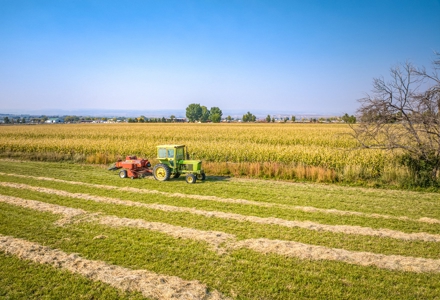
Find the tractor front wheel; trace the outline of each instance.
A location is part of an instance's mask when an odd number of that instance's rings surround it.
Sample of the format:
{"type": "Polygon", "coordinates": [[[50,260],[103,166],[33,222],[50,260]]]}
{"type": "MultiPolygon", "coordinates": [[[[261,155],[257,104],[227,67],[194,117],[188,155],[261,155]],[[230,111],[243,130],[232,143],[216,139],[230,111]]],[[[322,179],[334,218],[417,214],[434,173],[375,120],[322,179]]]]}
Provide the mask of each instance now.
{"type": "Polygon", "coordinates": [[[192,184],[196,183],[196,176],[193,174],[187,174],[185,180],[186,178],[186,182],[190,184],[192,184]]]}
{"type": "Polygon", "coordinates": [[[169,167],[167,165],[163,164],[157,164],[153,169],[153,175],[156,180],[160,181],[164,181],[169,180],[171,172],[169,167]]]}
{"type": "Polygon", "coordinates": [[[199,180],[203,181],[207,178],[206,177],[205,173],[200,173],[202,174],[197,174],[197,180],[199,180]]]}
{"type": "Polygon", "coordinates": [[[122,178],[127,178],[127,171],[125,170],[121,170],[119,173],[119,177],[122,178]]]}

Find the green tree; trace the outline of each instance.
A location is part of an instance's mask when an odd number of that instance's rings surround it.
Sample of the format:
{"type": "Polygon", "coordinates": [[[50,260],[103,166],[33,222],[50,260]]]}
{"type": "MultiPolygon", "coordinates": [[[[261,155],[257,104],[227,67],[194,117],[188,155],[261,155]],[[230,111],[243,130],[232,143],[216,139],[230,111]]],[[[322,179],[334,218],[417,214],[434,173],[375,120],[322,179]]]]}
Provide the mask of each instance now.
{"type": "Polygon", "coordinates": [[[356,123],[356,117],[352,115],[350,117],[346,112],[341,118],[345,123],[352,124],[356,123]]]}
{"type": "Polygon", "coordinates": [[[192,103],[194,104],[190,104],[186,109],[186,116],[190,122],[192,122],[199,121],[202,115],[202,107],[198,104],[192,103]]]}
{"type": "Polygon", "coordinates": [[[209,120],[210,116],[210,110],[205,106],[201,106],[202,112],[201,117],[200,115],[200,120],[201,122],[205,122],[209,120]]]}
{"type": "Polygon", "coordinates": [[[174,122],[176,117],[174,116],[176,115],[171,115],[170,118],[171,122],[174,122]]]}
{"type": "Polygon", "coordinates": [[[296,121],[296,117],[294,116],[291,117],[292,122],[295,122],[296,121]]]}
{"type": "Polygon", "coordinates": [[[211,107],[210,113],[210,117],[211,121],[215,123],[219,123],[221,121],[222,113],[221,109],[218,107],[211,107]]]}
{"type": "Polygon", "coordinates": [[[228,115],[226,119],[229,123],[233,118],[229,115],[228,115]]]}
{"type": "Polygon", "coordinates": [[[7,116],[5,117],[4,118],[4,122],[5,124],[9,124],[10,122],[9,118],[7,116]]]}
{"type": "Polygon", "coordinates": [[[212,122],[215,123],[219,123],[221,120],[221,115],[219,114],[211,114],[211,118],[210,116],[212,122]]]}
{"type": "Polygon", "coordinates": [[[242,117],[243,122],[255,122],[256,120],[256,116],[251,113],[248,110],[247,114],[243,115],[243,119],[242,117]]]}
{"type": "Polygon", "coordinates": [[[271,122],[271,116],[269,115],[267,115],[266,120],[268,123],[271,122]]]}

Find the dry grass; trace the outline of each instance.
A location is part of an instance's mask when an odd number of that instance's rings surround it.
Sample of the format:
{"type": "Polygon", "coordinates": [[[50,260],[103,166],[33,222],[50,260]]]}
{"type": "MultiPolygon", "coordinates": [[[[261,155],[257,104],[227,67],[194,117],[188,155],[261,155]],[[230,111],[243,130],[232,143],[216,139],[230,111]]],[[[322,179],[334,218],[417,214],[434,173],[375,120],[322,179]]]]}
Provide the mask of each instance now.
{"type": "Polygon", "coordinates": [[[132,270],[114,265],[110,265],[102,261],[96,261],[83,258],[76,254],[69,254],[62,251],[43,246],[39,244],[8,236],[0,235],[0,250],[8,254],[16,256],[22,259],[29,260],[38,263],[51,265],[54,267],[64,269],[76,274],[80,274],[90,279],[103,282],[124,291],[139,291],[146,297],[165,300],[172,299],[180,299],[184,300],[201,299],[206,300],[227,299],[217,291],[207,292],[207,286],[197,281],[186,281],[174,276],[169,276],[157,274],[146,270],[132,270]]]}
{"type": "Polygon", "coordinates": [[[159,204],[148,204],[126,200],[80,193],[72,193],[60,190],[32,186],[24,184],[0,182],[1,186],[24,189],[66,197],[119,205],[140,207],[157,210],[172,212],[184,212],[211,218],[214,217],[224,219],[235,220],[241,222],[250,222],[260,224],[276,225],[291,228],[301,228],[316,231],[325,231],[337,233],[393,238],[403,240],[418,240],[432,242],[440,242],[440,235],[422,232],[414,233],[406,233],[399,231],[387,229],[374,229],[366,227],[347,225],[329,225],[308,221],[294,221],[271,217],[267,218],[215,211],[208,211],[185,207],[181,207],[159,204]]]}
{"type": "Polygon", "coordinates": [[[287,180],[308,180],[318,182],[332,183],[337,181],[338,177],[337,172],[333,169],[315,166],[309,166],[302,164],[290,163],[292,164],[286,164],[275,162],[253,163],[248,163],[244,162],[240,163],[223,162],[225,163],[213,162],[204,162],[203,166],[206,172],[210,174],[223,175],[230,175],[236,177],[261,178],[277,178],[287,180]]]}
{"type": "Polygon", "coordinates": [[[213,231],[205,231],[157,222],[148,222],[143,220],[137,219],[121,218],[113,216],[107,216],[100,214],[89,213],[81,209],[77,209],[33,200],[29,200],[16,197],[0,195],[0,202],[22,207],[43,212],[48,212],[64,216],[55,223],[62,226],[73,223],[85,222],[95,222],[112,227],[130,227],[150,230],[164,233],[174,237],[202,241],[208,243],[213,249],[219,253],[223,253],[225,249],[220,249],[220,245],[230,240],[235,239],[235,236],[223,232],[213,231]]]}
{"type": "Polygon", "coordinates": [[[235,244],[236,248],[246,247],[255,251],[265,253],[274,253],[290,257],[294,257],[302,259],[313,260],[326,260],[339,261],[364,266],[374,266],[385,269],[403,271],[422,273],[428,272],[435,273],[440,273],[440,260],[394,255],[385,255],[366,252],[354,252],[345,250],[305,244],[291,241],[286,241],[262,239],[251,239],[240,241],[235,244]]]}
{"type": "MultiPolygon", "coordinates": [[[[297,210],[307,212],[315,212],[345,216],[358,216],[370,218],[387,219],[392,219],[406,221],[419,222],[433,224],[440,224],[440,220],[432,218],[424,217],[416,219],[410,218],[406,216],[395,216],[373,213],[366,213],[354,211],[347,211],[335,209],[325,209],[308,206],[297,206],[256,201],[243,199],[225,198],[215,196],[197,195],[177,193],[172,193],[148,189],[142,189],[130,187],[122,187],[71,181],[47,177],[13,174],[0,172],[0,175],[13,176],[13,177],[26,178],[64,183],[75,185],[79,185],[101,189],[114,190],[119,190],[136,193],[153,194],[158,194],[168,197],[187,198],[205,201],[214,201],[226,203],[230,203],[247,205],[265,207],[276,207],[291,210],[297,210]]],[[[276,184],[283,185],[292,183],[276,182],[276,184]]],[[[242,181],[247,179],[235,179],[235,181],[242,181]]]]}
{"type": "MultiPolygon", "coordinates": [[[[261,253],[272,253],[290,257],[313,260],[330,260],[365,266],[374,266],[386,269],[422,273],[431,272],[440,273],[440,260],[394,255],[385,255],[366,252],[358,252],[288,241],[263,239],[252,239],[236,241],[236,236],[220,232],[203,231],[161,223],[125,218],[120,218],[112,216],[95,216],[92,218],[83,218],[82,221],[96,221],[101,224],[113,227],[119,227],[124,226],[144,229],[161,232],[177,238],[185,238],[207,242],[214,245],[217,253],[223,254],[229,249],[248,248],[261,253]]],[[[0,201],[10,204],[40,211],[49,212],[71,218],[87,212],[82,210],[13,197],[1,196],[0,201]]],[[[22,257],[21,252],[17,252],[10,243],[19,243],[26,248],[32,243],[7,237],[0,236],[0,250],[22,257]]],[[[51,251],[44,247],[40,247],[44,253],[40,254],[26,254],[23,259],[29,259],[41,263],[41,259],[35,258],[51,251]]],[[[43,262],[51,264],[50,260],[55,260],[58,267],[64,267],[58,263],[60,258],[50,254],[43,262]]],[[[110,280],[104,281],[116,287],[121,288],[110,280]]],[[[106,236],[95,236],[94,239],[102,239],[106,236]]],[[[79,273],[90,272],[90,270],[84,271],[75,270],[79,273]]],[[[173,298],[161,298],[155,295],[159,299],[175,299],[173,298]]],[[[113,274],[106,274],[107,279],[113,274]]],[[[90,262],[83,265],[89,267],[90,262]]],[[[131,280],[127,274],[127,281],[131,280]]],[[[128,273],[124,270],[117,271],[128,273]]],[[[129,281],[127,285],[133,285],[129,281]]],[[[146,292],[141,290],[144,296],[146,292]]],[[[72,270],[67,265],[67,269],[72,270]]],[[[32,252],[36,250],[28,250],[32,252]]]]}

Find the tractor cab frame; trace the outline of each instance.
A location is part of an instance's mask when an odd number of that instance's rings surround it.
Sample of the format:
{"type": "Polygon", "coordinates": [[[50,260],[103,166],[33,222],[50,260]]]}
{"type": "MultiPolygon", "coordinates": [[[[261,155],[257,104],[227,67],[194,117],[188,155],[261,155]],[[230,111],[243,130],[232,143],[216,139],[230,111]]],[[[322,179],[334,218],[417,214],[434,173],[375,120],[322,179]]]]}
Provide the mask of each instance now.
{"type": "Polygon", "coordinates": [[[202,168],[202,160],[190,160],[185,145],[159,145],[157,148],[157,159],[159,160],[159,164],[155,165],[153,169],[153,175],[156,180],[163,181],[169,180],[171,177],[176,178],[180,177],[181,174],[186,174],[186,182],[191,184],[196,182],[198,180],[204,181],[206,177],[204,170],[202,168]]]}

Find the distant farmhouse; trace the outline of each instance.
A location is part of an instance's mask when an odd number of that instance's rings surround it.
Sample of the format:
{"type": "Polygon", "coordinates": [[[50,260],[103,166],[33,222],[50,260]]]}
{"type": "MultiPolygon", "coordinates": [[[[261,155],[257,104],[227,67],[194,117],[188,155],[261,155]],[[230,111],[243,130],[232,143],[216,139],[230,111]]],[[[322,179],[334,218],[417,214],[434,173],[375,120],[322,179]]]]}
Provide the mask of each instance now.
{"type": "Polygon", "coordinates": [[[49,119],[44,122],[46,123],[64,123],[64,120],[60,118],[49,118],[49,119]]]}

